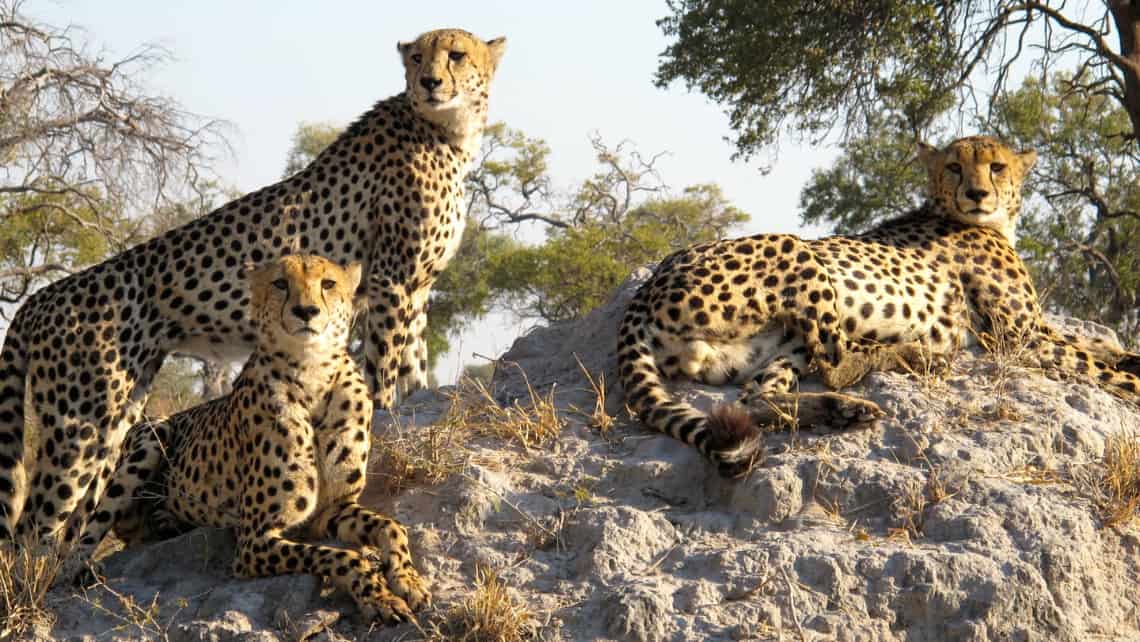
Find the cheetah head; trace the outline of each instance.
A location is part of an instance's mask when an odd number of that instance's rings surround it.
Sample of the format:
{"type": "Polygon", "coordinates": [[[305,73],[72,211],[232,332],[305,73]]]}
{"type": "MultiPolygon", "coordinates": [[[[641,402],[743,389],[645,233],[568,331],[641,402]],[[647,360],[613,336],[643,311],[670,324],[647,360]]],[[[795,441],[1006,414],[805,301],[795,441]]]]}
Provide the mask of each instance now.
{"type": "Polygon", "coordinates": [[[506,39],[501,37],[488,41],[484,41],[465,31],[457,29],[442,29],[424,33],[413,41],[399,43],[398,48],[405,67],[406,93],[418,114],[442,126],[451,133],[461,136],[466,135],[473,127],[481,131],[486,115],[489,84],[505,49],[506,39]]]}
{"type": "Polygon", "coordinates": [[[918,156],[928,170],[930,196],[943,215],[966,224],[992,228],[1001,232],[1012,242],[1021,203],[1021,188],[1025,177],[1036,162],[1036,151],[1015,152],[995,138],[980,136],[957,139],[941,150],[924,143],[919,143],[918,156]]]}
{"type": "Polygon", "coordinates": [[[251,316],[258,330],[258,342],[268,347],[289,352],[295,350],[320,354],[343,349],[347,346],[349,333],[355,312],[355,293],[360,281],[362,268],[359,262],[343,268],[319,256],[307,255],[287,255],[259,266],[247,266],[244,270],[249,281],[251,293],[251,316]]]}

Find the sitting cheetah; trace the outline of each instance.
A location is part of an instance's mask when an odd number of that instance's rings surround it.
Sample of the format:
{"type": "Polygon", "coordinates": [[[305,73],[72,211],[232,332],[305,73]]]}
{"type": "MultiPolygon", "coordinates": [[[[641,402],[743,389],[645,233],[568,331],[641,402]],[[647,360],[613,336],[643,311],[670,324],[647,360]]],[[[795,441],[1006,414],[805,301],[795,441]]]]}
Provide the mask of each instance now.
{"type": "Polygon", "coordinates": [[[972,331],[1026,343],[1043,366],[1090,377],[1128,398],[1140,401],[1140,358],[1095,341],[1060,335],[1044,323],[1032,281],[1013,247],[1013,234],[1021,202],[1020,185],[1037,158],[1034,151],[1016,153],[992,137],[958,139],[942,150],[920,145],[919,157],[929,172],[930,201],[919,209],[861,235],[805,240],[789,235],[760,235],[693,246],[666,257],[630,302],[619,331],[618,364],[627,400],[644,424],[695,446],[728,477],[745,472],[759,449],[759,424],[797,404],[801,420],[842,426],[872,420],[881,414],[874,404],[841,394],[795,395],[797,378],[814,367],[832,389],[853,383],[868,370],[915,363],[925,355],[951,355],[972,331]],[[742,406],[718,408],[710,417],[669,395],[663,380],[681,376],[710,384],[747,383],[742,406]]]}
{"type": "Polygon", "coordinates": [[[154,510],[144,498],[155,497],[177,519],[197,525],[236,529],[239,550],[233,564],[235,575],[249,577],[304,572],[320,575],[352,595],[365,617],[396,621],[412,618],[411,612],[427,604],[430,596],[412,564],[405,527],[358,505],[357,499],[364,487],[373,405],[361,372],[346,350],[354,309],[354,294],[362,274],[359,262],[345,270],[322,258],[295,254],[250,270],[251,318],[256,330],[256,348],[228,395],[154,423],[144,423],[130,429],[122,455],[107,492],[84,531],[71,566],[88,559],[109,528],[133,526],[154,510]],[[384,563],[376,570],[359,551],[293,541],[292,536],[307,531],[312,538],[335,538],[357,546],[375,547],[382,552],[384,563]]]}
{"type": "Polygon", "coordinates": [[[462,182],[479,144],[486,120],[489,83],[506,45],[502,38],[486,42],[458,29],[431,31],[398,46],[405,70],[406,91],[375,104],[307,167],[291,177],[240,198],[203,217],[34,293],[15,314],[0,352],[0,545],[18,533],[47,541],[62,533],[65,543],[73,542],[103,491],[126,431],[139,420],[150,381],[170,352],[227,360],[247,356],[255,341],[246,313],[250,295],[237,273],[244,262],[260,263],[291,251],[316,252],[340,263],[363,262],[368,303],[365,337],[366,377],[377,405],[389,408],[396,396],[426,385],[425,308],[431,284],[459,247],[465,213],[462,182]]]}

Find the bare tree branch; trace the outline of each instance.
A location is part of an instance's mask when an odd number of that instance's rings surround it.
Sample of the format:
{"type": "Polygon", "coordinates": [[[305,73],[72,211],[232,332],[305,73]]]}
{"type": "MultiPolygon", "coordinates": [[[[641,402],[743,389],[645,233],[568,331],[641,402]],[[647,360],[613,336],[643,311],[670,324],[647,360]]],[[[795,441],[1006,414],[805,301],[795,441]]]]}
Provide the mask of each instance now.
{"type": "MultiPolygon", "coordinates": [[[[0,0],[0,222],[13,236],[0,247],[0,299],[14,304],[48,279],[74,267],[76,232],[102,239],[108,252],[118,252],[142,240],[143,218],[161,204],[181,201],[197,191],[202,169],[210,166],[217,151],[229,151],[221,134],[223,123],[191,115],[170,99],[148,93],[141,81],[148,70],[169,60],[168,52],[149,44],[111,63],[90,54],[81,30],[40,24],[23,14],[21,1],[0,0]]],[[[97,259],[88,240],[86,260],[97,259]]]]}

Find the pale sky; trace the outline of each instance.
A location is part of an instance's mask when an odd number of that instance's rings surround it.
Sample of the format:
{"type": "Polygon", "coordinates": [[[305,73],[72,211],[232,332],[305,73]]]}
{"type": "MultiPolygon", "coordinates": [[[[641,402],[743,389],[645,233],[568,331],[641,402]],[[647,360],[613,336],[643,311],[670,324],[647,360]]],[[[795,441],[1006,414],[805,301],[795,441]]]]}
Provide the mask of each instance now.
{"type": "MultiPolygon", "coordinates": [[[[376,101],[403,90],[403,75],[395,44],[437,27],[460,27],[486,38],[507,36],[508,48],[492,87],[489,118],[546,140],[551,148],[551,172],[559,188],[568,189],[595,170],[587,135],[594,130],[610,143],[629,138],[643,153],[670,152],[658,165],[665,182],[676,189],[695,183],[716,182],[734,204],[753,216],[740,232],[794,232],[818,235],[822,230],[804,230],[799,226],[798,194],[813,168],[825,166],[837,155],[834,149],[783,144],[772,173],[761,175],[758,162],[733,162],[727,119],[720,107],[680,86],[661,91],[652,82],[659,55],[668,43],[654,21],[667,13],[664,0],[550,2],[520,1],[341,2],[253,1],[31,0],[22,7],[26,14],[50,24],[83,26],[95,48],[105,48],[108,59],[125,56],[147,41],[168,48],[176,60],[147,74],[148,86],[179,101],[187,110],[229,121],[234,154],[217,167],[223,181],[247,192],[279,179],[293,134],[299,121],[328,121],[345,125],[376,101]]],[[[435,373],[442,384],[451,382],[472,351],[497,356],[526,325],[504,315],[492,315],[452,342],[457,349],[442,359],[435,373]]]]}

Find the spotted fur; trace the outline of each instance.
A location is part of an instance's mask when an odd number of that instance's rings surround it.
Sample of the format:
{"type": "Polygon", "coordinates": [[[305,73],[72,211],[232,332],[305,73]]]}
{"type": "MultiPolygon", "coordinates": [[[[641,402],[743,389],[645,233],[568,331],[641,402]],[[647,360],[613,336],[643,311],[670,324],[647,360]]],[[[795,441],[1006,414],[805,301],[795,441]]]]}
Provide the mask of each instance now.
{"type": "Polygon", "coordinates": [[[1033,151],[1017,153],[990,137],[960,138],[942,150],[922,145],[918,156],[929,172],[931,203],[861,235],[805,240],[789,235],[760,235],[693,246],[666,257],[631,301],[619,330],[618,361],[627,400],[644,424],[695,446],[729,476],[744,472],[759,450],[759,425],[799,413],[801,422],[848,426],[871,421],[882,414],[872,403],[839,393],[798,394],[793,390],[801,376],[815,369],[832,389],[851,384],[870,370],[914,365],[932,357],[947,359],[973,331],[1024,343],[1042,366],[1092,378],[1125,397],[1140,401],[1137,357],[1096,341],[1061,335],[1044,323],[1032,281],[1013,247],[1013,233],[1021,202],[1020,186],[1037,157],[1033,151]],[[712,384],[744,383],[743,409],[716,412],[710,417],[670,395],[664,381],[681,377],[712,384]]]}
{"type": "Polygon", "coordinates": [[[361,372],[346,350],[354,309],[354,294],[362,274],[359,262],[344,270],[319,256],[288,256],[251,271],[252,316],[257,330],[256,348],[228,395],[158,422],[140,424],[127,433],[126,446],[107,491],[81,537],[70,569],[85,563],[109,529],[136,530],[158,507],[180,521],[196,525],[235,529],[239,548],[232,568],[240,578],[312,572],[351,594],[366,617],[395,621],[408,619],[431,598],[411,561],[406,530],[401,524],[356,503],[364,487],[373,404],[361,372]],[[367,546],[379,551],[382,561],[377,569],[357,548],[336,548],[297,540],[305,533],[316,539],[338,539],[356,547],[367,546]]]}
{"type": "Polygon", "coordinates": [[[254,332],[246,314],[250,294],[237,272],[244,261],[263,262],[292,251],[318,252],[340,263],[359,261],[365,265],[364,291],[368,300],[365,337],[366,377],[377,405],[391,407],[396,396],[426,385],[425,307],[430,286],[458,248],[465,214],[462,182],[485,126],[489,83],[505,46],[503,38],[485,42],[461,30],[431,31],[398,46],[407,78],[405,92],[377,103],[300,173],[229,203],[210,214],[36,292],[15,314],[0,352],[0,543],[11,540],[15,531],[41,539],[74,540],[103,491],[127,429],[139,420],[151,379],[169,353],[193,354],[215,359],[243,358],[254,345],[254,332]]]}

